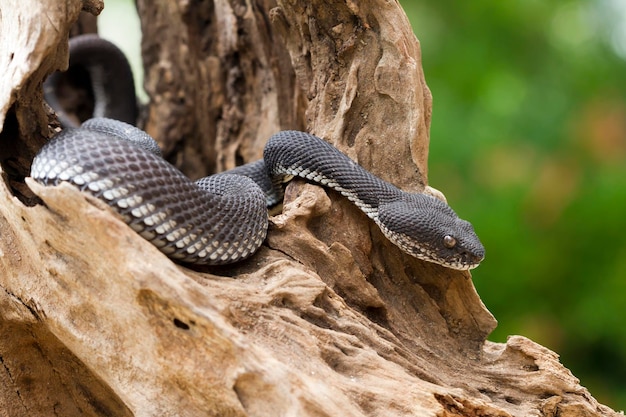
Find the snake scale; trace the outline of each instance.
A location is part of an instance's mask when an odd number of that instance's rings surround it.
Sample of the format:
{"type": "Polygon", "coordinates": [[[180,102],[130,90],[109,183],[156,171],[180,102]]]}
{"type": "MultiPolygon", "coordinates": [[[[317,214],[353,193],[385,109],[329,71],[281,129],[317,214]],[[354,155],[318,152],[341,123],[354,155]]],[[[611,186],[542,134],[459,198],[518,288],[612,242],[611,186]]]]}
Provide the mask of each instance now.
{"type": "Polygon", "coordinates": [[[65,128],[42,147],[32,163],[31,177],[45,185],[55,185],[66,181],[107,203],[137,232],[171,258],[185,263],[219,265],[238,261],[253,255],[266,238],[268,220],[267,206],[282,194],[283,181],[292,177],[300,177],[338,191],[352,202],[377,224],[387,238],[405,252],[417,258],[455,269],[464,270],[476,267],[484,257],[484,249],[471,224],[459,218],[446,203],[427,194],[405,192],[369,172],[319,137],[301,131],[281,131],[272,136],[265,146],[263,159],[228,172],[192,181],[161,157],[157,144],[143,131],[126,123],[106,118],[94,118],[75,128],[65,128]]]}

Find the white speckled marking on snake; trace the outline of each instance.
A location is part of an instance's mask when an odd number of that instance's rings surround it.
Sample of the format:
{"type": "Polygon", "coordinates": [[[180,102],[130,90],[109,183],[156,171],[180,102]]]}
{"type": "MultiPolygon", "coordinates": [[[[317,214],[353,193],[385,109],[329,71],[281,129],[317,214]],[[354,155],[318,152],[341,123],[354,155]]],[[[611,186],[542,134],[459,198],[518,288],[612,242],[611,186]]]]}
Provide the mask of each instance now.
{"type": "Polygon", "coordinates": [[[456,269],[470,269],[476,267],[484,257],[484,249],[470,223],[460,219],[446,203],[426,194],[405,192],[373,175],[323,140],[306,132],[284,131],[271,136],[265,148],[263,160],[236,169],[226,173],[201,179],[194,183],[174,167],[160,157],[151,138],[144,132],[125,123],[103,118],[87,121],[82,127],[63,130],[41,149],[32,164],[31,176],[40,183],[51,186],[66,181],[108,203],[137,232],[171,258],[192,264],[226,264],[244,259],[255,253],[265,239],[267,227],[266,193],[271,205],[282,193],[282,177],[298,176],[336,190],[351,201],[378,225],[386,237],[405,252],[415,257],[456,269]],[[132,142],[137,137],[139,144],[132,142]],[[260,185],[248,177],[255,178],[260,185]]]}

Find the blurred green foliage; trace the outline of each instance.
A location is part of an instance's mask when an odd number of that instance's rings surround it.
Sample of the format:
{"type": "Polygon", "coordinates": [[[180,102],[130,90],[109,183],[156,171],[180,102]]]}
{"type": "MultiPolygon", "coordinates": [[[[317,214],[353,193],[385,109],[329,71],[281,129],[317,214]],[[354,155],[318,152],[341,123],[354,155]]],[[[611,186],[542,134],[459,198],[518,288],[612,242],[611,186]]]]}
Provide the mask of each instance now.
{"type": "Polygon", "coordinates": [[[415,1],[403,0],[402,4],[421,43],[424,72],[434,98],[430,156],[429,184],[443,191],[460,216],[471,221],[486,247],[487,259],[472,274],[481,298],[500,323],[489,339],[500,342],[513,333],[527,336],[561,354],[561,360],[600,401],[618,410],[626,408],[626,0],[611,0],[546,2],[538,0],[415,1]]]}

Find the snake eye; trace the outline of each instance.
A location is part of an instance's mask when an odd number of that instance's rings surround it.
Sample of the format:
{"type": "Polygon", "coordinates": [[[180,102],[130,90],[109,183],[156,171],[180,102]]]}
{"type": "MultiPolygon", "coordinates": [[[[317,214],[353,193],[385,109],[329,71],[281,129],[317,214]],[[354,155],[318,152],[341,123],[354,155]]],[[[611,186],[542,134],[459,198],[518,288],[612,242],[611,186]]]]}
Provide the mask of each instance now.
{"type": "Polygon", "coordinates": [[[455,238],[449,235],[445,235],[443,239],[443,243],[445,247],[450,249],[455,247],[457,242],[455,238]]]}

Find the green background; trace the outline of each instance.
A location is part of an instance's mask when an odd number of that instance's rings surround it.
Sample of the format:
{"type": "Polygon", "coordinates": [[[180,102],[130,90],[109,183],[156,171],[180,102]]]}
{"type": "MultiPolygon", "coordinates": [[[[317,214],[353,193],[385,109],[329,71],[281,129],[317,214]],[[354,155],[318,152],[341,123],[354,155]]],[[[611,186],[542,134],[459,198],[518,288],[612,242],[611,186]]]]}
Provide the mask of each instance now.
{"type": "Polygon", "coordinates": [[[560,354],[562,363],[572,371],[599,401],[619,410],[626,407],[626,0],[549,2],[537,0],[405,1],[401,2],[421,43],[425,76],[434,98],[429,165],[429,184],[443,191],[460,216],[471,221],[486,247],[486,259],[472,275],[480,296],[500,323],[489,339],[502,343],[511,334],[522,334],[560,354]]]}
{"type": "MultiPolygon", "coordinates": [[[[619,410],[626,407],[626,188],[626,0],[565,1],[519,0],[426,1],[402,0],[402,4],[421,43],[426,80],[434,96],[429,183],[444,192],[459,215],[473,223],[487,250],[486,260],[472,274],[481,298],[500,323],[489,339],[503,343],[509,334],[522,334],[560,354],[563,361],[599,401],[619,410]]],[[[119,44],[133,61],[138,87],[142,85],[139,39],[137,19],[132,0],[108,0],[100,22],[101,34],[119,44]]]]}

